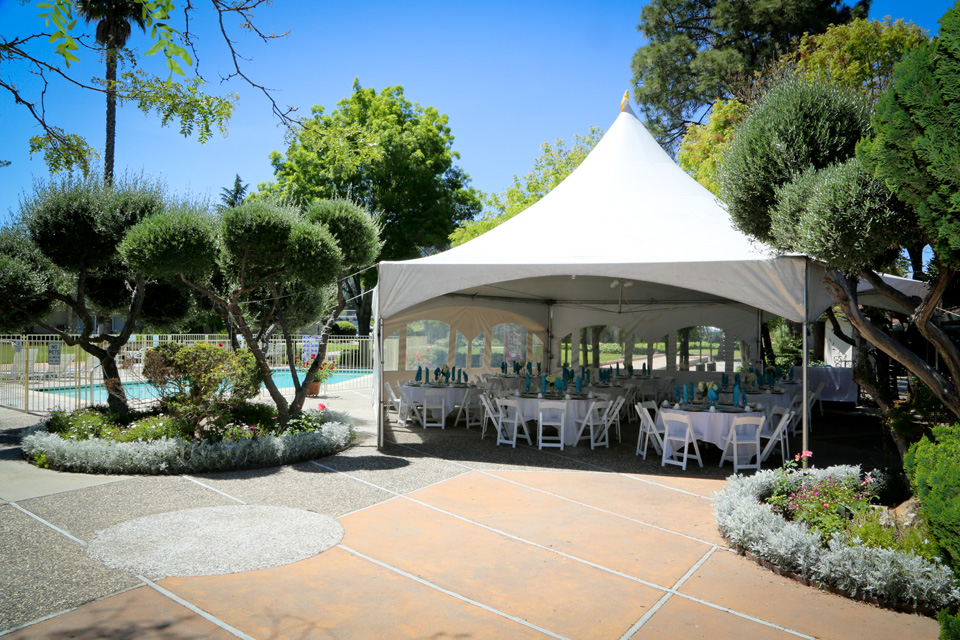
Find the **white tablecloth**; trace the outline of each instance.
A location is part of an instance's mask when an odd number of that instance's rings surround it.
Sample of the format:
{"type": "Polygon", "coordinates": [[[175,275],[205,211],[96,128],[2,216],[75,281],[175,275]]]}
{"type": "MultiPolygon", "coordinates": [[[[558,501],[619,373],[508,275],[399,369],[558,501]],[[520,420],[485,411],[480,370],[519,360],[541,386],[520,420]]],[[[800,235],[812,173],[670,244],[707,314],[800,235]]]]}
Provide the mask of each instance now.
{"type": "MultiPolygon", "coordinates": [[[[571,399],[566,401],[567,409],[563,426],[563,441],[565,446],[575,446],[578,442],[576,421],[584,418],[593,399],[571,399]]],[[[539,403],[544,400],[558,400],[558,398],[545,398],[545,399],[517,397],[518,407],[525,420],[536,422],[538,419],[539,403]]],[[[536,426],[530,426],[531,439],[536,445],[536,426]]]]}
{"type": "MultiPolygon", "coordinates": [[[[515,376],[511,375],[506,376],[498,375],[488,377],[490,381],[498,380],[503,389],[514,390],[524,390],[526,383],[526,375],[515,376]]],[[[540,390],[541,386],[541,377],[536,375],[531,375],[531,392],[536,392],[540,390]]]]}
{"type": "Polygon", "coordinates": [[[416,403],[423,403],[424,391],[428,389],[442,389],[445,393],[445,398],[446,410],[448,414],[452,413],[456,406],[462,402],[470,387],[442,387],[402,385],[407,391],[411,400],[416,403]]]}
{"type": "MultiPolygon", "coordinates": [[[[794,398],[802,394],[802,385],[784,385],[784,393],[776,393],[768,391],[752,392],[746,392],[747,402],[753,405],[760,403],[763,407],[764,414],[770,419],[772,409],[778,406],[789,408],[794,398]]],[[[725,392],[721,391],[719,397],[720,402],[733,402],[732,390],[725,392]]]]}
{"type": "MultiPolygon", "coordinates": [[[[752,411],[728,412],[719,410],[715,412],[705,411],[687,411],[668,408],[663,408],[657,418],[658,427],[662,428],[664,424],[662,416],[670,413],[686,415],[690,417],[692,426],[697,440],[713,443],[722,449],[726,437],[735,418],[741,416],[762,416],[763,412],[752,411]]],[[[667,452],[668,456],[672,454],[672,450],[668,447],[667,452]]]]}
{"type": "MultiPolygon", "coordinates": [[[[821,383],[825,383],[821,396],[822,400],[830,402],[848,402],[857,403],[859,398],[858,386],[852,377],[853,369],[844,367],[808,367],[808,387],[809,391],[815,391],[821,383]]],[[[802,382],[802,367],[793,367],[794,380],[802,382]]]]}

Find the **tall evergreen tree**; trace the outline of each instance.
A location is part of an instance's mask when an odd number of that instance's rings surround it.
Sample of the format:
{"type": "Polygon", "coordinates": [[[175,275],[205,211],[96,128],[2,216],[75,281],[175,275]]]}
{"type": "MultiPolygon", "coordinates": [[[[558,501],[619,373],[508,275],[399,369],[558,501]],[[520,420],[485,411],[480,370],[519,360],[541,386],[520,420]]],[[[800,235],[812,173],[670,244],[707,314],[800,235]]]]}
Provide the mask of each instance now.
{"type": "Polygon", "coordinates": [[[840,0],[766,0],[762,2],[744,2],[740,0],[653,0],[643,7],[638,28],[648,42],[636,51],[632,61],[636,100],[658,140],[669,148],[674,148],[689,124],[702,120],[716,100],[731,97],[731,89],[738,80],[753,73],[788,49],[792,41],[806,34],[822,33],[831,24],[845,23],[854,17],[866,17],[871,0],[860,0],[853,8],[840,0]]]}
{"type": "Polygon", "coordinates": [[[221,200],[222,204],[218,205],[218,209],[223,209],[237,207],[241,205],[245,200],[249,184],[243,184],[239,174],[236,174],[235,181],[232,187],[226,187],[221,190],[221,200]]]}

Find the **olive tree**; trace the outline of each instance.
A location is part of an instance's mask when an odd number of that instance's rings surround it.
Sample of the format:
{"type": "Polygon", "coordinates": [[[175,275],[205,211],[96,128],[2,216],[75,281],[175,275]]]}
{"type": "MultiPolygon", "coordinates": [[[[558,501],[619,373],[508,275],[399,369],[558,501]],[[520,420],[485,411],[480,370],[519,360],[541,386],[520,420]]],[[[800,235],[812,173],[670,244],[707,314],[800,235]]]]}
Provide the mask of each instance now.
{"type": "Polygon", "coordinates": [[[201,208],[186,205],[147,218],[131,230],[120,249],[123,257],[152,278],[176,278],[223,309],[253,354],[270,395],[276,405],[281,429],[302,405],[309,387],[325,357],[327,339],[346,302],[343,295],[343,278],[375,261],[380,248],[378,221],[360,207],[344,200],[317,201],[300,210],[286,202],[263,200],[224,210],[218,217],[201,208]],[[329,288],[334,287],[336,302],[321,333],[320,351],[301,382],[294,374],[295,396],[289,403],[274,382],[265,347],[271,333],[279,329],[284,335],[288,354],[293,354],[292,331],[297,322],[295,299],[318,308],[329,288]]]}
{"type": "Polygon", "coordinates": [[[825,284],[855,330],[863,339],[904,366],[926,384],[955,415],[960,416],[960,397],[955,381],[960,380],[960,354],[938,325],[935,313],[953,272],[943,269],[922,300],[907,297],[884,283],[879,272],[890,268],[903,249],[920,243],[932,246],[937,264],[943,263],[944,254],[936,226],[925,222],[915,209],[899,199],[854,155],[858,141],[871,135],[871,105],[861,93],[815,80],[789,78],[766,94],[748,116],[721,159],[718,175],[721,197],[726,201],[735,224],[744,232],[782,251],[802,252],[828,265],[825,284]],[[903,310],[911,323],[933,345],[949,373],[945,376],[908,347],[874,324],[858,303],[857,286],[862,278],[903,310]]]}
{"type": "Polygon", "coordinates": [[[142,178],[122,176],[111,186],[99,178],[68,175],[57,180],[37,185],[34,193],[22,203],[18,220],[0,231],[0,296],[5,302],[0,308],[0,327],[16,332],[30,325],[39,326],[55,334],[68,345],[76,345],[100,360],[110,408],[120,412],[127,411],[127,401],[121,384],[116,359],[138,322],[173,320],[186,314],[190,307],[189,296],[168,282],[152,281],[123,260],[118,251],[118,246],[130,229],[146,218],[160,213],[166,207],[161,187],[142,178]],[[59,305],[66,305],[83,325],[78,336],[48,323],[48,316],[59,305]],[[116,333],[99,319],[117,313],[125,315],[124,327],[116,333]]]}

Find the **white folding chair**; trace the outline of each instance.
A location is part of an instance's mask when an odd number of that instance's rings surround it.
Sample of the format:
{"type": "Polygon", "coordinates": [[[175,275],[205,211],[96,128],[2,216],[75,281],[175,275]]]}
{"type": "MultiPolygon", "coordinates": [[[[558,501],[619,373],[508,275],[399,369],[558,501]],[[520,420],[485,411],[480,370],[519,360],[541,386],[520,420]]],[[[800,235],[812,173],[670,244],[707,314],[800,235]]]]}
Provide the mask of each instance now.
{"type": "Polygon", "coordinates": [[[740,469],[760,469],[761,461],[761,445],[760,434],[767,416],[737,416],[733,421],[724,442],[724,446],[719,465],[721,468],[726,460],[732,460],[734,468],[734,473],[738,473],[740,469]]]}
{"type": "Polygon", "coordinates": [[[618,442],[622,442],[621,435],[621,411],[626,401],[625,396],[619,396],[614,401],[608,413],[608,429],[614,427],[615,425],[618,442]]]}
{"type": "Polygon", "coordinates": [[[566,420],[567,403],[563,401],[554,401],[544,400],[539,403],[538,412],[538,448],[542,450],[545,446],[550,447],[559,447],[562,452],[564,448],[563,435],[563,427],[566,420]],[[556,437],[545,435],[544,430],[544,428],[556,430],[556,437]]]}
{"type": "Polygon", "coordinates": [[[609,448],[609,434],[616,421],[616,400],[598,402],[598,406],[605,404],[607,405],[601,416],[601,421],[599,426],[591,427],[590,432],[590,440],[591,450],[598,446],[602,445],[609,448]]]}
{"type": "Polygon", "coordinates": [[[668,464],[681,466],[685,472],[689,456],[689,449],[692,444],[694,451],[694,456],[702,469],[703,465],[696,438],[689,416],[671,412],[661,412],[660,418],[664,425],[662,459],[662,467],[668,464]],[[677,458],[680,452],[682,447],[682,460],[677,458]]]}
{"type": "Polygon", "coordinates": [[[816,390],[812,393],[809,401],[809,405],[811,409],[811,414],[813,408],[815,404],[818,405],[819,410],[821,417],[823,416],[822,393],[825,387],[825,383],[821,382],[816,390]]]}
{"type": "Polygon", "coordinates": [[[787,436],[787,429],[793,414],[787,409],[783,407],[775,407],[771,413],[771,420],[764,424],[764,428],[760,434],[761,443],[764,439],[767,443],[763,446],[761,456],[761,463],[767,460],[774,448],[779,444],[781,449],[782,461],[784,464],[790,456],[789,449],[789,442],[787,436]],[[774,424],[777,425],[771,431],[770,426],[774,424]]]}
{"type": "Polygon", "coordinates": [[[479,395],[480,404],[483,410],[483,415],[481,435],[482,440],[487,432],[488,425],[492,424],[495,433],[499,435],[501,427],[500,422],[500,415],[499,406],[491,398],[488,394],[484,393],[479,395]]]}
{"type": "Polygon", "coordinates": [[[587,439],[591,441],[591,448],[594,448],[595,437],[595,433],[602,429],[605,422],[605,417],[610,405],[609,401],[594,399],[590,404],[585,415],[582,419],[576,421],[577,435],[577,442],[587,439]]]}
{"type": "Polygon", "coordinates": [[[446,391],[443,389],[427,389],[424,391],[422,411],[424,429],[431,427],[436,427],[445,428],[445,419],[447,414],[446,405],[446,391]]]}
{"type": "Polygon", "coordinates": [[[386,380],[383,384],[385,392],[385,406],[388,412],[391,411],[395,412],[397,416],[397,420],[399,423],[401,410],[401,400],[397,396],[390,384],[386,380]]]}
{"type": "Polygon", "coordinates": [[[788,428],[792,436],[796,436],[802,427],[802,410],[803,406],[802,402],[802,394],[798,394],[793,400],[789,408],[789,409],[793,416],[788,428]]]}
{"type": "Polygon", "coordinates": [[[644,401],[636,404],[636,409],[639,416],[641,424],[637,447],[636,455],[642,455],[644,460],[646,459],[647,449],[649,444],[652,439],[655,450],[658,455],[662,455],[663,447],[663,442],[662,438],[663,430],[656,425],[658,406],[655,401],[644,401]],[[649,413],[652,408],[653,414],[649,413]]]}
{"type": "Polygon", "coordinates": [[[500,428],[498,432],[498,440],[497,444],[511,444],[515,449],[517,440],[521,430],[528,444],[532,446],[532,441],[529,434],[524,417],[521,412],[516,399],[508,397],[497,399],[497,403],[500,411],[500,428]]]}
{"type": "Polygon", "coordinates": [[[483,408],[480,403],[478,390],[474,388],[468,389],[459,407],[458,411],[453,425],[458,425],[462,416],[465,420],[467,430],[472,426],[481,426],[483,423],[483,408]]]}
{"type": "Polygon", "coordinates": [[[419,424],[423,424],[423,416],[421,412],[422,405],[413,401],[411,390],[405,386],[400,386],[401,401],[400,410],[398,417],[398,423],[403,426],[407,426],[407,422],[414,420],[419,424]]]}

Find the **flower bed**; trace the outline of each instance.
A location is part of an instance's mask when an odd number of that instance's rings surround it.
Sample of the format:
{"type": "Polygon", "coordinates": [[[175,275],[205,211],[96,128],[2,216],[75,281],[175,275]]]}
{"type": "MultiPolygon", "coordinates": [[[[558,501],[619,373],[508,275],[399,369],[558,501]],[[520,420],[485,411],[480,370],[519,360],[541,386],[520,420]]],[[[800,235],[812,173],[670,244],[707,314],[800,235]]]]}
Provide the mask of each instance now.
{"type": "Polygon", "coordinates": [[[786,481],[795,483],[798,489],[803,481],[808,484],[826,484],[832,481],[856,485],[862,482],[860,468],[852,466],[834,467],[791,472],[764,470],[750,476],[733,476],[714,500],[715,514],[722,533],[731,545],[777,567],[783,572],[795,574],[814,584],[842,591],[852,597],[871,601],[884,606],[930,614],[939,609],[960,605],[960,593],[953,572],[946,566],[910,553],[858,544],[858,540],[847,541],[842,533],[835,533],[824,545],[824,536],[804,523],[788,521],[765,502],[786,481]]]}
{"type": "Polygon", "coordinates": [[[111,474],[175,474],[235,470],[288,464],[333,454],[349,446],[356,439],[352,419],[348,414],[328,410],[313,416],[323,422],[318,430],[300,430],[292,428],[278,435],[241,435],[242,427],[219,440],[190,439],[174,436],[165,436],[155,439],[124,442],[109,438],[93,437],[82,439],[67,437],[48,431],[46,422],[29,429],[22,439],[22,448],[25,455],[40,465],[62,471],[111,474]]]}

